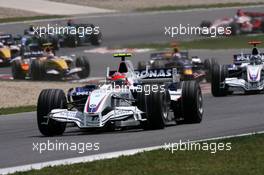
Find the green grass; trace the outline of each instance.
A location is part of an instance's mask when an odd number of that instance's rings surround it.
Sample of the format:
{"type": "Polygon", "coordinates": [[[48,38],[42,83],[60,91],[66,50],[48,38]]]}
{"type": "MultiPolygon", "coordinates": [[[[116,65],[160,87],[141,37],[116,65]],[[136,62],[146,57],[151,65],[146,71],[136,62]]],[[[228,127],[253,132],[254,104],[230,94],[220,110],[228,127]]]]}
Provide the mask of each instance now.
{"type": "MultiPolygon", "coordinates": [[[[256,35],[252,36],[246,35],[237,36],[229,37],[207,38],[203,39],[198,39],[190,41],[184,41],[180,42],[180,47],[183,49],[233,49],[248,48],[252,48],[252,46],[248,44],[248,41],[254,40],[258,40],[263,42],[264,45],[264,34],[259,34],[261,35],[256,35]]],[[[117,48],[127,47],[128,48],[153,48],[159,50],[165,49],[170,47],[170,43],[152,43],[150,44],[135,44],[127,45],[120,47],[118,46],[117,48]]]]}
{"type": "Polygon", "coordinates": [[[229,151],[220,151],[214,154],[207,151],[178,151],[172,154],[168,151],[163,150],[159,150],[141,153],[131,156],[124,156],[117,158],[86,163],[81,163],[72,165],[52,167],[48,167],[41,170],[32,170],[28,172],[18,173],[14,173],[17,175],[48,175],[50,174],[63,175],[67,173],[67,175],[117,175],[115,174],[124,175],[174,175],[178,174],[191,175],[233,175],[231,174],[247,175],[251,174],[258,175],[263,175],[264,169],[263,163],[264,161],[264,135],[257,134],[257,135],[216,141],[226,143],[231,142],[233,148],[229,151]]]}
{"type": "Polygon", "coordinates": [[[24,106],[20,107],[12,107],[4,108],[0,108],[0,115],[14,114],[16,113],[29,112],[36,111],[36,106],[24,106]]]}
{"type": "Polygon", "coordinates": [[[63,18],[67,16],[57,15],[42,15],[44,16],[40,16],[24,17],[18,17],[4,18],[0,18],[0,23],[18,22],[23,21],[31,21],[35,20],[48,19],[59,18],[63,18]]]}
{"type": "Polygon", "coordinates": [[[191,9],[210,8],[216,8],[233,7],[243,6],[256,5],[263,5],[264,3],[262,2],[256,2],[254,3],[222,3],[212,4],[206,5],[208,4],[198,5],[189,5],[181,6],[173,5],[157,7],[143,8],[139,8],[135,10],[137,11],[168,11],[185,10],[191,9]]]}

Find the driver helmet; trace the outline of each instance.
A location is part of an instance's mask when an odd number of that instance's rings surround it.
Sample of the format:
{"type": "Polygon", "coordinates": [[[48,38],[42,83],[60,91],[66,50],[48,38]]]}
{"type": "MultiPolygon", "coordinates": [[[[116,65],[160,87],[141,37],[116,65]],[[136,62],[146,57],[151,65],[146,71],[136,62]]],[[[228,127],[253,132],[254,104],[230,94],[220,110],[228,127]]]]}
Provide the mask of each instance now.
{"type": "Polygon", "coordinates": [[[55,56],[54,53],[53,53],[51,48],[47,47],[45,50],[46,55],[48,59],[50,59],[54,57],[55,56]]]}
{"type": "Polygon", "coordinates": [[[127,84],[127,80],[125,75],[119,72],[114,73],[111,77],[111,80],[113,85],[117,85],[121,86],[122,85],[126,85],[127,84]]]}
{"type": "Polygon", "coordinates": [[[73,20],[69,19],[67,22],[67,26],[69,27],[73,25],[73,20]]]}
{"type": "Polygon", "coordinates": [[[171,45],[173,49],[172,57],[175,58],[180,58],[181,56],[179,46],[179,44],[175,42],[174,41],[171,45]]]}
{"type": "Polygon", "coordinates": [[[250,58],[250,62],[253,63],[257,64],[261,64],[262,60],[261,61],[261,56],[259,55],[252,55],[250,58]]]}
{"type": "Polygon", "coordinates": [[[238,17],[243,16],[245,15],[243,11],[240,9],[238,9],[236,14],[238,17]]]}

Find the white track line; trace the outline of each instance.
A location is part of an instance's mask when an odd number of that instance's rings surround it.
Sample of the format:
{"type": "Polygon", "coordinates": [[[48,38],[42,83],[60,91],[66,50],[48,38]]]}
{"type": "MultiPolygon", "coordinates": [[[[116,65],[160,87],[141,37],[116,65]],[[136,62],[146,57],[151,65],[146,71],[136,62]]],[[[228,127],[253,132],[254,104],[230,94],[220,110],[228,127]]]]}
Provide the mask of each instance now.
{"type": "MultiPolygon", "coordinates": [[[[21,172],[28,171],[34,169],[36,170],[41,169],[45,167],[50,167],[62,165],[68,165],[78,163],[92,162],[91,161],[107,159],[116,158],[122,156],[128,156],[147,151],[155,150],[164,148],[164,145],[160,145],[162,146],[157,146],[149,147],[134,149],[113,152],[107,153],[98,154],[86,156],[59,160],[31,164],[13,167],[6,168],[0,169],[0,174],[3,175],[9,174],[17,172],[21,172]]],[[[198,140],[190,141],[193,142],[200,142],[216,140],[222,139],[226,139],[230,138],[248,136],[258,134],[263,134],[264,132],[264,131],[260,131],[258,132],[254,132],[241,134],[235,135],[224,136],[212,138],[198,140]]]]}

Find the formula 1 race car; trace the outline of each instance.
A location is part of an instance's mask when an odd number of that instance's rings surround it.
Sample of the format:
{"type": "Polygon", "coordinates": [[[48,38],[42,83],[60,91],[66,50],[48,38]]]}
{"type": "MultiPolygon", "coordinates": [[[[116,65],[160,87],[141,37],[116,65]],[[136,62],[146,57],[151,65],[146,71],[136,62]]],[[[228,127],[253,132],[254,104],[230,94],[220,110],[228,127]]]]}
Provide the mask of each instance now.
{"type": "Polygon", "coordinates": [[[122,57],[117,71],[110,71],[108,67],[105,83],[97,85],[88,85],[81,87],[73,88],[68,91],[67,98],[63,90],[53,89],[46,89],[41,92],[38,99],[37,110],[37,120],[39,131],[45,136],[60,135],[64,133],[66,127],[66,123],[75,123],[79,128],[90,129],[109,129],[113,130],[118,128],[135,127],[141,127],[145,129],[162,129],[168,124],[175,124],[179,122],[194,123],[198,123],[202,121],[203,111],[201,90],[197,81],[180,81],[176,69],[155,70],[158,71],[164,71],[168,73],[162,78],[149,78],[147,72],[143,77],[138,77],[134,70],[131,62],[125,59],[131,54],[115,54],[114,57],[122,57]]]}
{"type": "Polygon", "coordinates": [[[0,34],[0,65],[9,65],[12,58],[13,58],[19,55],[20,53],[20,47],[17,45],[16,44],[11,34],[0,34]]]}
{"type": "Polygon", "coordinates": [[[215,28],[223,27],[223,28],[227,29],[228,26],[229,28],[229,33],[228,30],[225,30],[225,34],[228,35],[238,35],[244,33],[251,33],[264,32],[264,13],[252,12],[245,12],[239,9],[234,17],[230,18],[228,18],[218,19],[213,22],[207,21],[202,21],[200,27],[215,28]]]}
{"type": "Polygon", "coordinates": [[[150,59],[148,62],[142,61],[141,60],[138,64],[138,69],[145,69],[148,65],[150,69],[169,68],[177,68],[178,71],[181,76],[181,80],[196,80],[200,81],[204,79],[206,79],[206,81],[210,82],[210,74],[211,66],[215,60],[211,59],[206,59],[203,61],[198,57],[197,56],[190,58],[188,52],[176,52],[178,53],[170,52],[161,52],[159,53],[153,53],[150,55],[150,59]]]}
{"type": "Polygon", "coordinates": [[[230,65],[224,65],[220,66],[218,63],[213,64],[212,69],[212,78],[211,87],[212,95],[216,97],[223,96],[230,94],[236,91],[241,91],[245,93],[261,93],[264,89],[264,53],[259,53],[256,45],[262,43],[258,41],[253,41],[248,43],[254,45],[254,47],[251,54],[242,54],[244,53],[234,55],[234,63],[230,65]]]}
{"type": "Polygon", "coordinates": [[[102,34],[100,30],[92,24],[68,24],[68,26],[69,30],[74,31],[72,30],[80,31],[79,29],[85,30],[86,32],[88,27],[91,31],[90,33],[81,33],[75,32],[63,33],[59,35],[57,37],[62,48],[63,47],[74,47],[81,46],[85,44],[89,43],[96,46],[100,45],[102,42],[102,34]]]}
{"type": "Polygon", "coordinates": [[[90,67],[89,60],[84,56],[75,58],[67,56],[55,56],[48,48],[44,51],[40,50],[36,51],[23,52],[22,55],[15,58],[11,61],[12,74],[14,79],[24,79],[29,78],[35,80],[64,79],[76,74],[81,78],[85,78],[89,76],[90,72],[90,67]]]}

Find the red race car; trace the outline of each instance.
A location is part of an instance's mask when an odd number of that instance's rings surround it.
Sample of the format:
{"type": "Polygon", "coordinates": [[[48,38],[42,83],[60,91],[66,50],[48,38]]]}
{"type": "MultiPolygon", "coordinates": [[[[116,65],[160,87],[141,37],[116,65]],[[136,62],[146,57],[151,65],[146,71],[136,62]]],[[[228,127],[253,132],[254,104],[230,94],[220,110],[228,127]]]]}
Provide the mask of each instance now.
{"type": "Polygon", "coordinates": [[[230,18],[226,18],[218,19],[213,22],[207,21],[202,21],[200,27],[205,27],[212,28],[212,27],[216,28],[223,27],[225,28],[230,27],[230,31],[232,32],[228,33],[232,35],[237,35],[247,33],[255,33],[264,32],[264,13],[256,12],[249,12],[243,11],[240,9],[239,9],[234,17],[230,18]]]}

